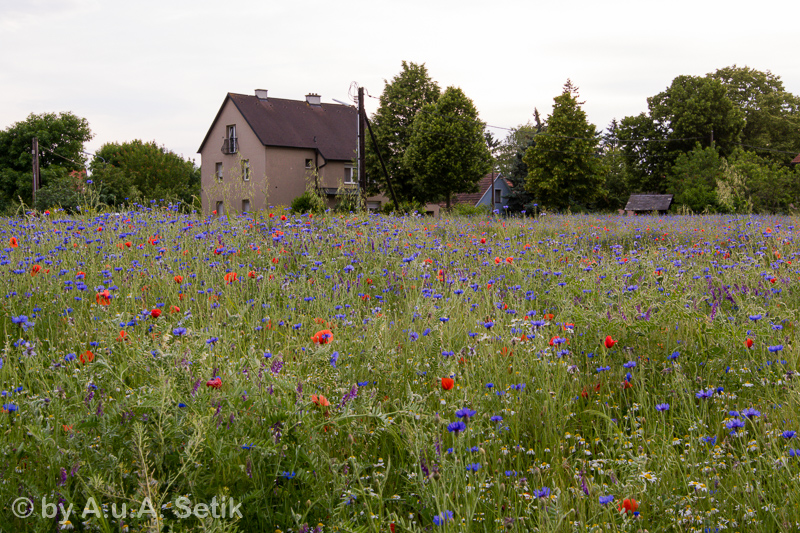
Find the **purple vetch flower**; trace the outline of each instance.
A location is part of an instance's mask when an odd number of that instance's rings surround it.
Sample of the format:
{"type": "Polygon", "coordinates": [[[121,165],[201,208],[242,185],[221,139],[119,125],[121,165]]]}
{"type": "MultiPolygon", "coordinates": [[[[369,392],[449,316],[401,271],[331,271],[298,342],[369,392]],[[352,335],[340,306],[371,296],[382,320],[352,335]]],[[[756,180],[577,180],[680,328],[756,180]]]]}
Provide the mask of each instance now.
{"type": "Polygon", "coordinates": [[[349,401],[356,397],[358,393],[358,389],[357,385],[353,385],[353,386],[350,391],[343,396],[340,405],[340,407],[344,407],[349,401]]]}
{"type": "Polygon", "coordinates": [[[275,375],[279,374],[284,364],[282,359],[276,358],[275,358],[272,363],[270,369],[271,373],[275,375]]]}

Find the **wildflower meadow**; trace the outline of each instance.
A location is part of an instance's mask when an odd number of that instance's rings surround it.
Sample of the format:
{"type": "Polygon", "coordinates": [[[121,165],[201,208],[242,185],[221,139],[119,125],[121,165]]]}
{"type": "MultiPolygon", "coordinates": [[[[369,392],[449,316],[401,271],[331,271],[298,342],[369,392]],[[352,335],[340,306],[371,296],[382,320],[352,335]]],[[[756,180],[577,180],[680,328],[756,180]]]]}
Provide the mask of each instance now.
{"type": "Polygon", "coordinates": [[[283,209],[226,217],[204,217],[153,204],[118,213],[90,212],[75,217],[60,211],[0,220],[2,295],[0,522],[0,531],[250,532],[563,531],[796,531],[800,524],[800,428],[796,349],[800,275],[797,219],[759,216],[591,216],[433,218],[368,215],[295,215],[283,209]]]}

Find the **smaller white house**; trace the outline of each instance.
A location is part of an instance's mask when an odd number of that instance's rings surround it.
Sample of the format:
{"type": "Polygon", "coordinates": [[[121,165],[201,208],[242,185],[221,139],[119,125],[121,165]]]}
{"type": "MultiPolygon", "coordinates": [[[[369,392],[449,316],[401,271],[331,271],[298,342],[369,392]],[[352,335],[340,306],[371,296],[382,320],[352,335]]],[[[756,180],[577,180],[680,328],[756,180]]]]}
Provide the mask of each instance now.
{"type": "Polygon", "coordinates": [[[474,206],[485,206],[492,210],[496,209],[502,211],[511,193],[511,188],[507,181],[501,174],[493,172],[485,175],[480,181],[478,185],[479,188],[477,193],[464,193],[455,195],[453,204],[466,204],[474,206]]]}

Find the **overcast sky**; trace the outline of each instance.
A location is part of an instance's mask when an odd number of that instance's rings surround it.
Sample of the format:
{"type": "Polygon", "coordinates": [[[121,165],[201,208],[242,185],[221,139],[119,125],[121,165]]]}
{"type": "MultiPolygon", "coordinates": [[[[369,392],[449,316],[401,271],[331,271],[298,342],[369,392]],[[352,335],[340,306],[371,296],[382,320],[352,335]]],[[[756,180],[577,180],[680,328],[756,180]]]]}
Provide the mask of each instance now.
{"type": "MultiPolygon", "coordinates": [[[[484,122],[507,129],[529,121],[536,106],[545,118],[568,77],[578,86],[589,120],[602,130],[610,121],[646,111],[646,98],[664,90],[677,75],[701,75],[735,64],[780,75],[788,91],[800,96],[800,4],[796,0],[755,2],[692,0],[656,2],[646,0],[570,1],[465,0],[279,1],[135,0],[126,2],[91,0],[0,0],[0,130],[35,113],[70,111],[88,120],[95,136],[87,148],[92,152],[108,141],[151,140],[199,163],[198,148],[227,92],[251,94],[258,88],[268,89],[270,97],[302,100],[309,91],[321,94],[323,102],[350,101],[348,93],[353,81],[378,98],[386,81],[400,72],[402,60],[426,64],[431,77],[443,88],[458,85],[474,102],[484,122]]],[[[367,98],[367,112],[374,113],[378,99],[367,98]]],[[[491,129],[498,138],[506,135],[503,129],[491,129]]]]}

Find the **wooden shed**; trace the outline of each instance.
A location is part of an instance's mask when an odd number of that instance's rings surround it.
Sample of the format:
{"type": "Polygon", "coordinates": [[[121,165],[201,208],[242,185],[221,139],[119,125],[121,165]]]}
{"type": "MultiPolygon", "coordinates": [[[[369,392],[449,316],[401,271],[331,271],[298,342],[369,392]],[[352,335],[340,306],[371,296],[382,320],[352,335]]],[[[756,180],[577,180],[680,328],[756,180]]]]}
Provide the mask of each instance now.
{"type": "Polygon", "coordinates": [[[629,199],[624,210],[628,217],[637,214],[647,214],[657,212],[664,215],[670,208],[673,198],[672,194],[657,195],[641,194],[633,194],[629,199]]]}

